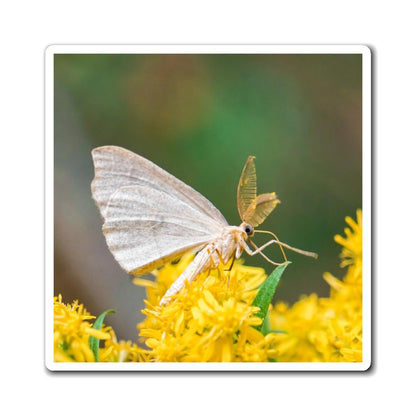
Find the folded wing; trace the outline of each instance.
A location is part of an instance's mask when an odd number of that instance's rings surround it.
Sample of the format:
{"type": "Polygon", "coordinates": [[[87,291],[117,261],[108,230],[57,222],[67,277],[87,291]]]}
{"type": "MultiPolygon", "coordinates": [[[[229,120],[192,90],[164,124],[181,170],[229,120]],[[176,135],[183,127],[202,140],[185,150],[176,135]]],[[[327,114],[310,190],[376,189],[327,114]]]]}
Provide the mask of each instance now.
{"type": "Polygon", "coordinates": [[[224,225],[210,218],[174,195],[146,185],[121,186],[113,193],[107,204],[105,212],[105,222],[103,226],[103,231],[110,250],[123,269],[127,272],[136,275],[141,275],[153,270],[191,250],[195,251],[221,235],[224,225]]]}
{"type": "Polygon", "coordinates": [[[208,200],[195,190],[161,168],[148,160],[134,153],[120,147],[114,146],[105,146],[94,149],[92,152],[95,170],[95,176],[91,186],[93,197],[97,204],[103,218],[106,219],[106,215],[107,205],[111,197],[121,186],[140,185],[146,188],[153,188],[164,192],[181,201],[193,209],[222,224],[228,225],[226,220],[217,208],[208,200]]]}

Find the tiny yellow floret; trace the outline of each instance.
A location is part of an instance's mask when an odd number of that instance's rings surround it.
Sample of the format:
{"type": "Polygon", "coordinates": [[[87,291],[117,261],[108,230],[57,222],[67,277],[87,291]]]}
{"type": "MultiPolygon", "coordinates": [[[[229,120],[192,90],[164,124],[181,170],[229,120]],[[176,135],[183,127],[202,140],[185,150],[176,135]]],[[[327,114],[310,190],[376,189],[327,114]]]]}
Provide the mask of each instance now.
{"type": "Polygon", "coordinates": [[[104,345],[99,349],[98,353],[100,362],[116,361],[143,361],[142,350],[131,342],[117,341],[115,334],[111,327],[105,326],[100,330],[93,328],[93,324],[95,316],[90,315],[83,305],[76,300],[71,304],[66,304],[62,302],[62,296],[58,295],[54,300],[54,358],[55,362],[94,362],[95,358],[88,341],[91,336],[104,341],[104,345]]]}
{"type": "Polygon", "coordinates": [[[266,361],[276,358],[274,344],[275,334],[266,337],[254,327],[262,324],[262,320],[256,316],[258,308],[251,305],[260,285],[267,277],[263,269],[246,266],[239,260],[235,262],[231,271],[226,271],[226,266],[221,266],[217,269],[206,272],[181,290],[169,304],[159,306],[160,300],[166,290],[188,265],[192,261],[193,255],[187,255],[176,264],[168,265],[155,273],[156,277],[157,287],[146,285],[148,294],[148,302],[144,311],[146,319],[138,325],[142,339],[151,350],[148,353],[148,360],[156,362],[221,362],[266,361]]]}
{"type": "Polygon", "coordinates": [[[291,307],[281,303],[276,304],[270,313],[270,326],[274,329],[282,331],[276,344],[276,348],[279,353],[279,361],[302,362],[343,362],[362,362],[362,211],[357,210],[357,222],[346,216],[346,221],[350,228],[345,229],[345,237],[335,235],[335,241],[343,246],[341,254],[341,267],[349,267],[343,280],[338,279],[329,273],[324,273],[324,279],[330,285],[331,289],[329,298],[320,298],[315,294],[304,296],[291,307]]]}
{"type": "Polygon", "coordinates": [[[350,217],[346,217],[345,236],[337,235],[333,239],[342,246],[341,257],[341,267],[347,267],[344,279],[338,279],[330,273],[324,273],[323,277],[330,287],[329,297],[321,298],[314,293],[302,296],[292,307],[282,302],[270,306],[265,323],[258,315],[260,309],[252,305],[261,285],[267,277],[263,269],[244,265],[242,260],[236,260],[229,272],[229,264],[204,272],[172,297],[171,301],[161,306],[160,301],[168,288],[188,266],[194,257],[193,253],[184,256],[178,262],[169,264],[154,272],[156,279],[152,281],[141,278],[134,278],[133,283],[146,287],[147,295],[143,312],[145,319],[138,324],[141,347],[130,341],[118,341],[115,332],[111,327],[104,325],[99,330],[93,327],[95,316],[90,315],[81,303],[63,304],[61,295],[54,298],[54,356],[56,362],[95,362],[95,357],[89,342],[91,336],[101,341],[98,351],[98,361],[103,362],[295,362],[362,362],[362,212],[358,209],[356,222],[350,217]]]}

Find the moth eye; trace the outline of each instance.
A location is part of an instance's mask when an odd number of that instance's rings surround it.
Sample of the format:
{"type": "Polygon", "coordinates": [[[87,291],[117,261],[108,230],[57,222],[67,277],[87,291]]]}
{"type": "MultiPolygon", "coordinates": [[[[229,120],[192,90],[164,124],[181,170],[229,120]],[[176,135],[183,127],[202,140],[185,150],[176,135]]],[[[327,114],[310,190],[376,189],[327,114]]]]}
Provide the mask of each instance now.
{"type": "Polygon", "coordinates": [[[248,236],[251,236],[252,235],[254,230],[253,227],[249,226],[251,225],[246,225],[244,229],[244,230],[248,236]]]}

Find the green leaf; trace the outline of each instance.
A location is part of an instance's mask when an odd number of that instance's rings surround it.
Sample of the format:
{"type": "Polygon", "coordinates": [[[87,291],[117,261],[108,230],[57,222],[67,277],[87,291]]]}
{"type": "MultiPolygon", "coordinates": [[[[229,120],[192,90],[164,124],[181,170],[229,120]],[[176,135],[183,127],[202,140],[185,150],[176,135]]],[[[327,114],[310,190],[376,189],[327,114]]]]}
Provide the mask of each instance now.
{"type": "Polygon", "coordinates": [[[252,306],[256,306],[260,308],[260,310],[257,314],[263,321],[263,323],[255,328],[263,332],[263,328],[267,314],[269,306],[271,302],[277,286],[283,273],[286,268],[291,262],[285,262],[276,268],[267,278],[262,284],[259,289],[258,293],[253,301],[252,306]]]}
{"type": "MultiPolygon", "coordinates": [[[[89,336],[89,345],[94,355],[95,361],[98,362],[99,341],[101,341],[99,339],[93,336],[89,336]]],[[[115,311],[111,309],[104,311],[96,320],[93,325],[93,328],[96,329],[100,330],[102,326],[105,316],[110,313],[115,313],[115,311]]]]}

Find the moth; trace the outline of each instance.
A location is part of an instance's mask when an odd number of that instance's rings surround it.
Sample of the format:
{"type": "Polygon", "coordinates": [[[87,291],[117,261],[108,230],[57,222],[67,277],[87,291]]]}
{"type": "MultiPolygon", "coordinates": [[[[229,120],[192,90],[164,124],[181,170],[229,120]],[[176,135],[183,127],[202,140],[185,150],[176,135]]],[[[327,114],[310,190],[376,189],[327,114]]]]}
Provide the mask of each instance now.
{"type": "Polygon", "coordinates": [[[115,146],[102,146],[91,151],[96,173],[91,185],[92,195],[99,209],[104,222],[102,229],[109,249],[124,271],[132,275],[140,276],[152,271],[190,251],[197,253],[191,263],[170,287],[160,301],[161,306],[167,303],[185,286],[186,281],[192,282],[202,272],[239,258],[244,251],[251,256],[259,254],[272,264],[280,265],[267,257],[262,251],[267,247],[275,243],[281,248],[285,261],[287,260],[283,247],[307,256],[318,257],[315,253],[300,250],[282,242],[271,231],[255,230],[275,208],[279,201],[274,192],[257,195],[257,182],[255,165],[253,156],[248,157],[242,172],[237,191],[237,207],[242,223],[238,226],[230,226],[217,208],[208,200],[195,190],[147,159],[123,148],[115,146]],[[256,233],[268,233],[274,238],[259,247],[250,238],[256,233]]]}

